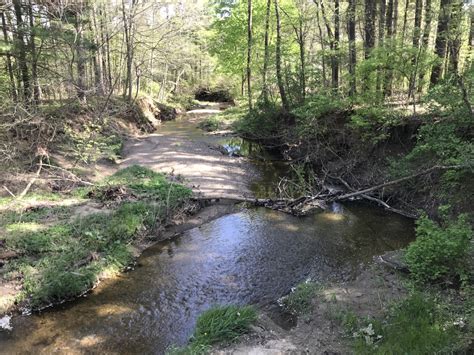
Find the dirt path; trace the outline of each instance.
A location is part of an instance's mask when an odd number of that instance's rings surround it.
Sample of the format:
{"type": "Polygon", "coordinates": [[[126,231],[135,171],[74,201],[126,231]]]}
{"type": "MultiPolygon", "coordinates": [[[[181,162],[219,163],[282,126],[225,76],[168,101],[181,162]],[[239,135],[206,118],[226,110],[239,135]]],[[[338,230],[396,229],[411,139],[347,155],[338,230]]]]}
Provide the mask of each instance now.
{"type": "Polygon", "coordinates": [[[124,148],[124,159],[121,164],[122,167],[139,164],[160,172],[172,173],[176,175],[182,175],[185,179],[185,184],[192,188],[194,192],[205,196],[216,195],[230,197],[251,197],[252,193],[249,188],[249,182],[258,174],[254,166],[244,158],[229,157],[214,148],[223,137],[207,135],[197,127],[198,123],[210,116],[220,112],[218,105],[217,107],[190,111],[183,116],[174,121],[164,123],[155,133],[143,138],[138,138],[127,141],[124,148]]]}

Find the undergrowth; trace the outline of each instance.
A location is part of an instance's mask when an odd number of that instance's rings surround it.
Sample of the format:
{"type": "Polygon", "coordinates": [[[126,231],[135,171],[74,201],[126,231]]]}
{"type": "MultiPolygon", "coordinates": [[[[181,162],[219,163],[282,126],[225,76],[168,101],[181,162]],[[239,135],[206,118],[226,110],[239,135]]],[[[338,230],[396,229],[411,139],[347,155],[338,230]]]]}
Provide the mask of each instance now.
{"type": "Polygon", "coordinates": [[[281,299],[281,302],[284,308],[289,312],[293,314],[300,315],[308,313],[311,309],[313,300],[318,294],[321,288],[318,284],[311,282],[304,282],[297,285],[288,295],[281,299]]]}
{"type": "Polygon", "coordinates": [[[426,294],[415,292],[406,299],[393,305],[387,313],[386,318],[382,320],[368,319],[358,320],[351,323],[347,329],[355,340],[354,349],[357,354],[430,354],[463,352],[462,334],[464,326],[456,315],[448,312],[446,305],[426,294]]]}
{"type": "Polygon", "coordinates": [[[119,171],[96,186],[82,191],[81,195],[87,195],[94,191],[93,198],[105,198],[105,192],[112,187],[125,186],[134,197],[126,196],[115,204],[113,209],[105,212],[91,214],[81,217],[74,217],[75,206],[40,207],[30,210],[3,211],[0,215],[0,224],[6,232],[2,248],[15,253],[17,257],[9,261],[4,267],[6,280],[21,280],[22,290],[16,301],[25,302],[34,309],[79,295],[94,285],[102,275],[119,271],[132,261],[133,255],[133,243],[151,234],[181,207],[186,199],[191,195],[191,191],[182,185],[168,181],[165,176],[139,166],[133,166],[119,171]]]}
{"type": "Polygon", "coordinates": [[[251,306],[240,306],[230,305],[228,306],[216,306],[206,311],[199,316],[194,333],[188,346],[181,348],[174,348],[169,351],[169,354],[200,354],[207,353],[211,346],[218,343],[232,342],[242,335],[248,332],[251,326],[257,319],[257,314],[255,309],[251,306]]]}

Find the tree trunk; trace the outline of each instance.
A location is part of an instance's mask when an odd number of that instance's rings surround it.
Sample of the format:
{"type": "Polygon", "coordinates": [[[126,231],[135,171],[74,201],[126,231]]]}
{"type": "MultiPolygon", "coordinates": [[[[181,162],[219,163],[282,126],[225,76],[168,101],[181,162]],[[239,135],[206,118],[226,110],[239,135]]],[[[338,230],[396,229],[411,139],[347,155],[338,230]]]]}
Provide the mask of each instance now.
{"type": "Polygon", "coordinates": [[[84,46],[83,33],[83,25],[81,15],[78,11],[75,15],[75,19],[76,43],[75,42],[76,49],[77,81],[76,87],[78,99],[82,102],[85,102],[86,98],[86,85],[85,81],[86,77],[86,59],[84,46]]]}
{"type": "Polygon", "coordinates": [[[349,95],[353,97],[356,93],[356,71],[355,73],[356,66],[356,33],[355,10],[356,0],[349,0],[349,4],[347,16],[347,20],[348,22],[347,27],[348,31],[349,51],[349,76],[350,86],[349,95]]]}
{"type": "Polygon", "coordinates": [[[459,70],[459,57],[463,33],[462,25],[463,21],[463,0],[453,0],[452,3],[450,24],[448,44],[450,58],[449,67],[450,72],[457,75],[459,70]]]}
{"type": "MultiPolygon", "coordinates": [[[[338,64],[336,50],[337,46],[335,37],[335,33],[333,34],[329,21],[327,17],[323,0],[319,0],[323,19],[325,24],[326,30],[330,41],[331,59],[331,85],[334,90],[337,90],[338,84],[338,75],[339,71],[338,68],[338,64]]],[[[337,11],[339,11],[339,0],[335,1],[335,6],[337,6],[337,11]]],[[[339,15],[335,13],[335,19],[337,16],[337,22],[339,22],[339,15]]],[[[339,32],[339,28],[338,31],[339,32]]]]}
{"type": "MultiPolygon", "coordinates": [[[[379,48],[383,48],[384,45],[385,29],[386,3],[385,0],[380,0],[379,5],[379,21],[378,25],[379,41],[379,48]]],[[[379,96],[379,92],[380,94],[381,92],[383,96],[382,83],[382,79],[384,75],[384,70],[382,69],[378,69],[377,73],[376,86],[376,90],[379,96]]]]}
{"type": "Polygon", "coordinates": [[[318,10],[319,5],[317,0],[313,0],[317,8],[316,11],[316,18],[318,29],[321,48],[322,52],[323,52],[322,61],[322,72],[323,86],[326,87],[327,85],[326,71],[325,50],[325,45],[321,24],[319,13],[319,8],[318,10]]]}
{"type": "MultiPolygon", "coordinates": [[[[385,19],[386,23],[385,23],[387,39],[389,43],[389,48],[393,47],[393,41],[395,25],[394,20],[394,7],[395,5],[394,0],[388,0],[386,11],[385,19]]],[[[391,82],[392,72],[390,68],[385,71],[383,82],[383,97],[391,95],[391,82]]]]}
{"type": "Polygon", "coordinates": [[[22,8],[20,0],[13,0],[14,9],[15,13],[17,28],[16,35],[16,46],[18,49],[17,59],[20,72],[21,81],[23,88],[23,99],[26,104],[29,104],[31,100],[31,90],[29,70],[28,69],[26,55],[26,48],[24,40],[24,24],[22,16],[22,8]]]}
{"type": "Polygon", "coordinates": [[[104,68],[103,64],[102,51],[104,44],[101,40],[100,29],[97,22],[97,11],[96,6],[97,5],[93,4],[91,12],[91,28],[93,36],[94,46],[94,54],[93,58],[94,62],[94,78],[96,90],[99,95],[104,95],[104,80],[103,72],[104,68]]]}
{"type": "MultiPolygon", "coordinates": [[[[14,102],[17,102],[18,98],[18,96],[15,81],[10,51],[9,50],[6,54],[6,61],[7,69],[10,81],[10,89],[11,97],[14,102]]],[[[7,31],[7,26],[6,19],[4,13],[5,12],[0,12],[0,17],[2,21],[2,29],[5,43],[8,47],[10,41],[9,38],[7,31]]]]}
{"type": "Polygon", "coordinates": [[[334,3],[334,41],[333,48],[334,52],[333,54],[334,62],[332,70],[332,83],[333,89],[337,92],[339,84],[339,64],[338,55],[340,36],[340,15],[339,11],[340,9],[339,4],[339,0],[335,0],[334,3]]]}
{"type": "Polygon", "coordinates": [[[375,0],[365,0],[365,25],[364,29],[365,34],[364,49],[365,58],[368,59],[370,55],[370,53],[374,46],[375,42],[375,11],[376,5],[375,0]]]}
{"type": "MultiPolygon", "coordinates": [[[[429,43],[429,39],[431,30],[432,12],[431,4],[431,0],[426,0],[425,7],[425,21],[424,26],[421,46],[423,51],[427,51],[429,43]]],[[[425,73],[424,71],[420,71],[419,75],[419,79],[418,92],[421,93],[423,89],[423,80],[425,73]]]]}
{"type": "Polygon", "coordinates": [[[276,73],[279,90],[283,108],[285,112],[289,112],[289,105],[284,85],[282,73],[281,62],[281,26],[279,10],[278,0],[274,0],[275,13],[276,21],[276,73]]]}
{"type": "Polygon", "coordinates": [[[251,80],[251,65],[252,43],[252,0],[248,0],[247,15],[247,90],[249,110],[253,109],[252,99],[251,80]]]}
{"type": "Polygon", "coordinates": [[[131,40],[132,22],[131,14],[132,12],[133,1],[130,1],[128,12],[128,17],[127,15],[125,5],[125,0],[122,0],[122,14],[124,30],[124,34],[126,50],[126,76],[123,96],[127,98],[130,102],[132,99],[132,73],[133,55],[132,48],[133,44],[131,40]]]}
{"type": "Polygon", "coordinates": [[[410,0],[406,0],[405,3],[404,13],[402,31],[402,35],[401,42],[403,46],[405,39],[406,35],[407,21],[407,16],[410,3],[410,0]]]}
{"type": "Polygon", "coordinates": [[[414,98],[416,83],[416,79],[418,75],[417,71],[420,57],[422,49],[420,46],[421,26],[422,6],[423,5],[422,0],[416,0],[415,5],[415,14],[414,25],[413,36],[412,40],[413,48],[418,50],[416,51],[417,55],[413,57],[412,62],[412,66],[414,69],[410,76],[409,84],[408,97],[409,99],[413,95],[413,101],[415,101],[415,96],[414,98]]]}
{"type": "Polygon", "coordinates": [[[30,29],[30,37],[29,46],[31,58],[31,71],[33,86],[33,101],[35,105],[39,105],[41,100],[41,89],[39,83],[37,71],[38,54],[37,53],[35,39],[35,28],[33,12],[33,6],[31,0],[29,0],[28,10],[30,29]]]}
{"type": "Polygon", "coordinates": [[[438,20],[436,40],[435,41],[435,53],[438,57],[440,61],[433,66],[430,79],[431,85],[436,85],[440,79],[442,74],[443,62],[444,57],[445,58],[446,54],[447,40],[448,34],[449,16],[450,0],[441,0],[438,20]]]}
{"type": "Polygon", "coordinates": [[[268,97],[269,92],[267,80],[267,76],[269,61],[269,32],[270,18],[271,4],[271,0],[267,0],[265,18],[265,23],[264,46],[264,52],[263,75],[263,95],[264,103],[267,104],[269,100],[268,97]]]}

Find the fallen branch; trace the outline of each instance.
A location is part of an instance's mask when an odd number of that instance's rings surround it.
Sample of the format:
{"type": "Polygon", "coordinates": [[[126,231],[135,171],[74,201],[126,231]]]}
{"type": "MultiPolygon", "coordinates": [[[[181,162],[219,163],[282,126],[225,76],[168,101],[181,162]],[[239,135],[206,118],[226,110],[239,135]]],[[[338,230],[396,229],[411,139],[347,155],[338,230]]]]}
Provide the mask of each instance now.
{"type": "Polygon", "coordinates": [[[435,166],[417,173],[412,174],[408,176],[377,185],[372,187],[341,195],[330,198],[329,201],[339,201],[355,197],[366,194],[373,191],[378,190],[385,187],[398,184],[405,181],[412,179],[416,177],[430,173],[437,170],[444,170],[459,169],[466,168],[466,166],[459,165],[445,166],[435,165],[435,166]]]}
{"type": "Polygon", "coordinates": [[[25,188],[15,199],[16,201],[22,199],[27,193],[31,187],[39,177],[42,169],[43,167],[43,156],[40,156],[39,165],[38,163],[38,168],[35,175],[34,176],[30,181],[25,188]]]}

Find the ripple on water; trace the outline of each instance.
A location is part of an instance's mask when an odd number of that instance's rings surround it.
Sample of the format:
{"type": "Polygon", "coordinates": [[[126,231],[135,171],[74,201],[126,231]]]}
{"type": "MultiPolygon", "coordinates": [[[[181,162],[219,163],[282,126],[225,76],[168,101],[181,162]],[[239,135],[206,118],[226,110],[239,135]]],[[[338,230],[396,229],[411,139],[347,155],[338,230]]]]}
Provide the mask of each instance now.
{"type": "Polygon", "coordinates": [[[65,349],[70,353],[82,352],[161,353],[171,344],[184,344],[193,330],[196,317],[213,304],[266,304],[285,294],[296,284],[306,278],[311,269],[319,272],[322,279],[327,269],[332,272],[352,267],[371,259],[373,255],[404,246],[413,238],[413,224],[401,217],[380,212],[374,208],[346,205],[343,214],[327,212],[304,218],[297,218],[281,213],[264,209],[251,209],[225,216],[187,232],[171,241],[160,243],[146,251],[139,259],[139,268],[115,280],[106,282],[89,297],[38,315],[14,318],[12,331],[0,333],[0,340],[3,346],[0,352],[49,352],[65,349]]]}

